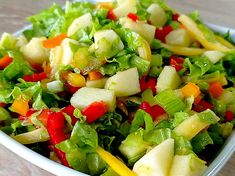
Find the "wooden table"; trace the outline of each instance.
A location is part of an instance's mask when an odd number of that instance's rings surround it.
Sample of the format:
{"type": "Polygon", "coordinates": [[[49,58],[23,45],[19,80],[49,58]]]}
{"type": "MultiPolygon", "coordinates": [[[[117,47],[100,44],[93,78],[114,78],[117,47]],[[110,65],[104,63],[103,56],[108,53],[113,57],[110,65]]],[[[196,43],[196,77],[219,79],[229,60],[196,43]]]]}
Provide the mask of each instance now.
{"type": "MultiPolygon", "coordinates": [[[[196,9],[200,11],[201,16],[205,21],[220,25],[231,27],[235,28],[235,19],[234,21],[235,13],[234,9],[235,5],[235,0],[197,0],[193,1],[185,0],[168,0],[169,4],[179,11],[187,13],[196,9]]],[[[13,32],[21,28],[27,24],[26,17],[33,14],[55,2],[62,4],[66,1],[62,0],[42,0],[38,1],[32,0],[0,0],[0,34],[5,31],[9,32],[13,32]]],[[[35,166],[14,154],[7,149],[0,145],[0,176],[11,176],[15,175],[20,176],[37,176],[41,175],[46,176],[51,176],[53,175],[35,166]]],[[[230,160],[221,171],[217,176],[222,176],[235,175],[235,153],[230,160]]]]}

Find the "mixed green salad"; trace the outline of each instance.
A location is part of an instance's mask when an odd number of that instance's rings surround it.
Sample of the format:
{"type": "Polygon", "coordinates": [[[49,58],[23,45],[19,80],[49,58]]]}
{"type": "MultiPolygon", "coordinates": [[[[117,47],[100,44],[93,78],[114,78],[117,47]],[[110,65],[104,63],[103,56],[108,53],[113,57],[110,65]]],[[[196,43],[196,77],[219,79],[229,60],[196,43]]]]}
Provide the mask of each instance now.
{"type": "Polygon", "coordinates": [[[164,1],[156,0],[118,0],[113,2],[101,2],[93,4],[86,1],[80,2],[66,2],[65,9],[56,4],[47,9],[27,19],[33,24],[18,37],[4,32],[0,41],[0,130],[31,149],[57,162],[81,172],[91,175],[113,176],[118,175],[125,176],[129,175],[150,176],[201,176],[214,158],[234,128],[235,104],[235,47],[229,33],[221,34],[212,31],[201,21],[197,11],[187,15],[181,14],[168,6],[164,1]]]}

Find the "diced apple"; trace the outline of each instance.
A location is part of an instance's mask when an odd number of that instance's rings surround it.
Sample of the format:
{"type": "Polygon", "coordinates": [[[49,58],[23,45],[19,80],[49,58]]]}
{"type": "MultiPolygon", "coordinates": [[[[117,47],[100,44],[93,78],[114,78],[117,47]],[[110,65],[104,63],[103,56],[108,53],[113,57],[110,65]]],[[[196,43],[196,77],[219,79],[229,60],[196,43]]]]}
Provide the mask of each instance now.
{"type": "Polygon", "coordinates": [[[26,59],[30,62],[34,63],[41,64],[45,61],[47,61],[49,57],[49,49],[43,47],[43,41],[47,39],[44,37],[40,37],[42,38],[32,38],[30,42],[26,45],[21,48],[21,51],[26,59]]]}
{"type": "Polygon", "coordinates": [[[91,28],[92,26],[92,17],[90,13],[88,13],[84,14],[85,15],[79,17],[73,21],[71,25],[69,26],[68,31],[68,33],[67,31],[69,37],[75,34],[79,29],[86,28],[86,27],[91,28]]]}
{"type": "Polygon", "coordinates": [[[87,80],[86,85],[86,87],[100,88],[104,88],[105,84],[106,84],[107,78],[102,78],[98,80],[87,80]]]}
{"type": "Polygon", "coordinates": [[[66,65],[70,64],[74,56],[74,54],[72,50],[71,45],[72,44],[78,45],[78,42],[72,39],[67,38],[65,39],[64,39],[61,45],[63,48],[63,50],[61,62],[62,65],[66,65]]]}
{"type": "Polygon", "coordinates": [[[49,56],[51,71],[51,76],[54,76],[56,72],[60,65],[63,52],[62,46],[58,46],[56,47],[52,49],[51,48],[50,54],[50,58],[49,56]]]}
{"type": "Polygon", "coordinates": [[[155,147],[146,154],[140,159],[136,162],[133,168],[133,171],[139,175],[137,176],[167,176],[169,173],[174,154],[174,140],[172,139],[167,139],[160,144],[155,147]]]}
{"type": "Polygon", "coordinates": [[[123,50],[124,46],[123,42],[122,42],[120,37],[118,36],[116,32],[110,29],[106,30],[103,30],[99,31],[94,34],[95,43],[96,44],[92,45],[91,50],[94,50],[96,54],[99,57],[104,57],[109,58],[115,55],[120,51],[123,50]]]}
{"type": "Polygon", "coordinates": [[[174,67],[170,66],[165,66],[160,74],[158,78],[157,88],[158,92],[160,92],[167,89],[171,89],[173,90],[177,88],[181,83],[181,80],[177,72],[174,67]]]}
{"type": "Polygon", "coordinates": [[[217,63],[218,61],[222,59],[225,55],[223,52],[214,50],[215,51],[206,51],[203,55],[207,57],[213,64],[217,63]]]}
{"type": "Polygon", "coordinates": [[[139,34],[140,34],[150,45],[155,36],[156,28],[155,26],[141,22],[134,22],[134,21],[130,19],[125,17],[120,19],[120,23],[126,28],[130,29],[135,32],[139,34]]]}
{"type": "Polygon", "coordinates": [[[190,117],[185,120],[174,129],[174,132],[179,136],[183,136],[190,140],[197,135],[200,131],[204,129],[208,126],[211,125],[207,122],[201,121],[198,115],[196,114],[194,114],[194,115],[190,117]]]}
{"type": "Polygon", "coordinates": [[[120,17],[118,18],[126,16],[130,13],[135,13],[136,11],[136,2],[137,4],[136,0],[127,0],[120,2],[119,0],[118,7],[113,10],[114,14],[118,17],[120,17]]]}
{"type": "Polygon", "coordinates": [[[184,29],[180,28],[178,29],[177,29],[169,33],[166,37],[166,43],[172,45],[180,46],[184,47],[188,47],[191,43],[191,39],[190,34],[184,29]]]}
{"type": "Polygon", "coordinates": [[[164,25],[167,21],[167,16],[164,10],[165,9],[163,9],[157,4],[153,4],[149,6],[147,10],[148,13],[149,11],[150,15],[150,19],[151,23],[157,27],[161,27],[164,26],[164,25]]]}
{"type": "Polygon", "coordinates": [[[190,155],[178,155],[174,156],[174,157],[172,165],[169,176],[201,176],[204,172],[207,167],[205,164],[207,163],[199,158],[193,154],[188,154],[190,155]]]}
{"type": "Polygon", "coordinates": [[[140,92],[141,90],[140,91],[139,77],[137,68],[132,68],[125,71],[119,72],[113,76],[108,79],[105,85],[105,89],[112,90],[114,91],[116,96],[119,97],[129,96],[134,95],[140,92]]]}
{"type": "Polygon", "coordinates": [[[101,101],[106,102],[109,108],[109,111],[113,111],[115,109],[116,101],[116,97],[114,93],[114,91],[110,90],[94,88],[82,87],[84,88],[79,89],[72,97],[70,101],[73,106],[81,110],[93,103],[94,102],[101,101]]]}

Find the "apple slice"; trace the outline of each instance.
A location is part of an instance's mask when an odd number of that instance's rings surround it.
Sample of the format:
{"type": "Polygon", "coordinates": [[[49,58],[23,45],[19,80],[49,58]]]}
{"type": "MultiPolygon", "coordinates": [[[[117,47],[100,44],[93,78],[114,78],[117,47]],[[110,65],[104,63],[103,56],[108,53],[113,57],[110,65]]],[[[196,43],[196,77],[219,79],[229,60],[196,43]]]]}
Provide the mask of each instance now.
{"type": "Polygon", "coordinates": [[[204,172],[207,167],[205,164],[206,164],[206,162],[200,159],[195,155],[194,154],[190,154],[188,155],[178,155],[174,156],[173,162],[172,165],[169,176],[201,176],[204,172]]]}
{"type": "Polygon", "coordinates": [[[136,162],[132,170],[138,174],[138,176],[167,176],[169,173],[174,154],[174,139],[167,139],[157,146],[155,147],[146,154],[139,160],[136,162]]]}
{"type": "Polygon", "coordinates": [[[112,90],[114,91],[116,96],[119,97],[129,96],[134,95],[140,92],[141,90],[140,91],[139,77],[137,68],[132,68],[125,71],[119,72],[113,76],[108,79],[105,85],[105,89],[112,90]]]}
{"type": "Polygon", "coordinates": [[[150,20],[154,26],[155,25],[157,27],[162,27],[167,21],[167,16],[165,12],[158,4],[154,3],[155,4],[150,5],[147,10],[148,13],[149,11],[150,15],[150,20]]]}
{"type": "Polygon", "coordinates": [[[84,88],[79,89],[72,97],[70,101],[73,106],[81,110],[83,109],[94,102],[101,101],[105,102],[108,106],[109,107],[109,111],[113,111],[115,109],[116,103],[116,97],[114,93],[114,91],[110,90],[94,88],[82,87],[84,88]]]}

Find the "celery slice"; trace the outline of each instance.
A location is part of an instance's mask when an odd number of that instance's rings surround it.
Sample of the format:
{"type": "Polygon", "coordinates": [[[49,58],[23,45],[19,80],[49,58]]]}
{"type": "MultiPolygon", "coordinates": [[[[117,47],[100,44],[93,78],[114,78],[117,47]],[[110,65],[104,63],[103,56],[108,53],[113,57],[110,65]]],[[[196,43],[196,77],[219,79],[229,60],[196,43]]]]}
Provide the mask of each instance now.
{"type": "Polygon", "coordinates": [[[157,102],[169,115],[173,116],[176,112],[183,111],[185,108],[186,107],[183,101],[178,97],[176,95],[173,90],[166,90],[159,93],[159,94],[155,96],[155,98],[157,102]]]}

